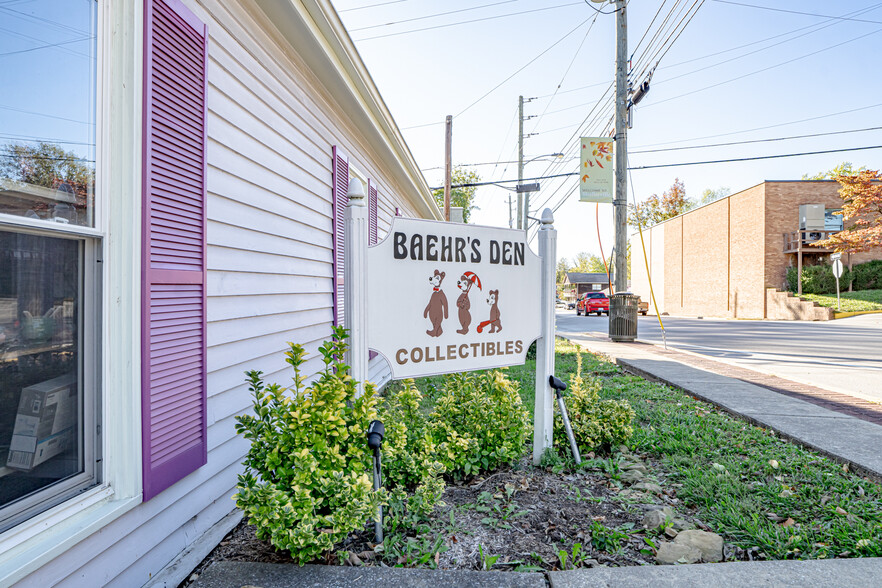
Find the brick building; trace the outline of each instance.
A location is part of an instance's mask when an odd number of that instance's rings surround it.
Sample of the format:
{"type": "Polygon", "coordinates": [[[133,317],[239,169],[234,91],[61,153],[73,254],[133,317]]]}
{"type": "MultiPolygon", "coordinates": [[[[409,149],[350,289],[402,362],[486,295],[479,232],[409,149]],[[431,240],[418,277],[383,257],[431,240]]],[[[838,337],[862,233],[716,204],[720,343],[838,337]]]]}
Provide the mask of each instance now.
{"type": "MultiPolygon", "coordinates": [[[[778,299],[769,289],[785,290],[787,267],[798,265],[800,256],[804,265],[828,263],[830,250],[813,247],[810,243],[838,230],[841,217],[831,213],[842,208],[837,181],[767,181],[660,223],[642,232],[659,311],[682,316],[708,316],[734,318],[819,318],[801,315],[797,304],[782,314],[778,299]],[[802,217],[813,212],[816,225],[802,217]]],[[[632,291],[646,300],[650,300],[650,290],[644,265],[640,260],[640,234],[634,233],[630,238],[635,261],[632,265],[632,291]]],[[[882,258],[881,251],[842,256],[846,265],[882,258]]]]}

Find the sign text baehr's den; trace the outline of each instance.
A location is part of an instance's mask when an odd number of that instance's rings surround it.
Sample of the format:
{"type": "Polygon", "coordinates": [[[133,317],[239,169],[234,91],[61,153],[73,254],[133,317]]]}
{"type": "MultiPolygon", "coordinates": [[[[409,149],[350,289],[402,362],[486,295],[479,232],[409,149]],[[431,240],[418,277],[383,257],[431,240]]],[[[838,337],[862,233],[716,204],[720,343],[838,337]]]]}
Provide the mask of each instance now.
{"type": "Polygon", "coordinates": [[[397,260],[429,261],[478,264],[486,261],[494,265],[524,265],[525,243],[491,239],[486,250],[482,248],[480,239],[469,237],[458,237],[429,234],[413,233],[409,235],[396,230],[393,234],[393,257],[397,260]]]}

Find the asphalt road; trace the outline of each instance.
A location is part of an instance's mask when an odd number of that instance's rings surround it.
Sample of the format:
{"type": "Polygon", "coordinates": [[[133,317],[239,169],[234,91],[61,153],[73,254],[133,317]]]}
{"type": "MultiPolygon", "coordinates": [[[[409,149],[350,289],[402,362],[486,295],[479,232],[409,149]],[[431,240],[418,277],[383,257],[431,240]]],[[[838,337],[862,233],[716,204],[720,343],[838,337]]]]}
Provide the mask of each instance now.
{"type": "MultiPolygon", "coordinates": [[[[877,402],[882,402],[882,313],[818,322],[734,320],[662,317],[666,332],[668,346],[760,372],[877,402]]],[[[608,333],[608,317],[576,316],[574,311],[557,308],[557,332],[562,335],[569,333],[608,333]]],[[[638,317],[638,340],[662,345],[663,339],[657,317],[651,315],[638,317]]]]}

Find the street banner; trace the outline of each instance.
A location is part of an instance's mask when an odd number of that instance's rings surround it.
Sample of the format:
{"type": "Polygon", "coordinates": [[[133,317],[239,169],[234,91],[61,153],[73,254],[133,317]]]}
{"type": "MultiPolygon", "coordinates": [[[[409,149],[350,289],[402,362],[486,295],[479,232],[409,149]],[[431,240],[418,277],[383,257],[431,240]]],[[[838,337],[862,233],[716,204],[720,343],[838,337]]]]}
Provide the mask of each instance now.
{"type": "Polygon", "coordinates": [[[581,139],[581,159],[579,171],[580,179],[579,189],[580,201],[585,202],[591,202],[612,203],[614,194],[614,181],[612,156],[613,152],[613,139],[606,137],[586,137],[581,139]]]}
{"type": "Polygon", "coordinates": [[[384,357],[391,366],[393,378],[398,379],[523,364],[530,344],[540,336],[540,260],[530,249],[524,231],[491,227],[394,217],[391,229],[382,242],[367,249],[367,346],[384,357]]]}

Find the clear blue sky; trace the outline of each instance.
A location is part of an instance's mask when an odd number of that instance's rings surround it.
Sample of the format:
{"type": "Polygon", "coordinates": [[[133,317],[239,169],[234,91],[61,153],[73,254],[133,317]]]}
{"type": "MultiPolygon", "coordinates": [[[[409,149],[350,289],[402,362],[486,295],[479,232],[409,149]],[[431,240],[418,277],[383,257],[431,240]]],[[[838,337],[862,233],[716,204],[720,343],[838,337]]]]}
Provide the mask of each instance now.
{"type": "MultiPolygon", "coordinates": [[[[540,98],[524,106],[526,114],[538,117],[525,122],[525,132],[539,133],[525,141],[525,159],[561,151],[575,157],[567,139],[585,129],[579,126],[614,77],[615,15],[596,15],[592,7],[607,6],[570,0],[336,0],[335,5],[431,187],[443,184],[444,116],[454,114],[453,163],[459,164],[516,160],[518,95],[540,98]],[[475,101],[514,74],[511,78],[474,105],[475,101]],[[547,49],[546,53],[515,75],[520,69],[547,49]],[[406,34],[393,33],[440,27],[406,34]]],[[[629,140],[632,166],[758,156],[882,144],[882,130],[783,141],[641,154],[641,148],[677,147],[882,127],[882,79],[877,72],[882,43],[882,2],[856,1],[781,0],[776,2],[706,0],[664,57],[653,76],[650,93],[636,109],[629,140]],[[769,10],[742,4],[777,8],[769,10]]],[[[697,197],[706,188],[728,187],[733,193],[768,179],[797,179],[847,161],[877,169],[882,166],[882,149],[771,160],[633,171],[633,184],[638,201],[668,188],[677,177],[684,181],[688,196],[697,197]]],[[[594,204],[577,203],[575,180],[544,181],[534,205],[551,198],[551,205],[565,201],[556,214],[560,256],[571,258],[581,251],[599,253],[594,204]]],[[[675,7],[670,23],[679,21],[695,0],[631,1],[629,8],[629,48],[638,72],[657,57],[650,40],[662,19],[675,7]],[[661,6],[660,15],[640,47],[635,47],[661,6]]],[[[498,187],[479,188],[473,223],[508,226],[508,192],[498,187]]],[[[577,161],[568,158],[554,167],[540,160],[527,165],[525,177],[576,171],[577,161]]],[[[516,163],[474,167],[485,181],[517,177],[516,163]]],[[[612,205],[600,205],[601,236],[607,256],[612,244],[612,205]]],[[[609,106],[587,134],[599,133],[609,120],[609,106]]]]}

